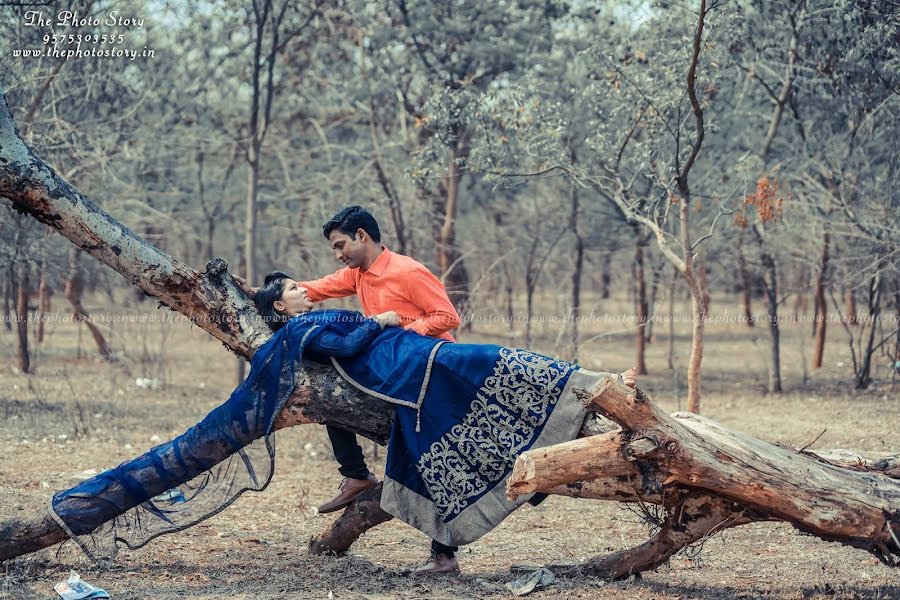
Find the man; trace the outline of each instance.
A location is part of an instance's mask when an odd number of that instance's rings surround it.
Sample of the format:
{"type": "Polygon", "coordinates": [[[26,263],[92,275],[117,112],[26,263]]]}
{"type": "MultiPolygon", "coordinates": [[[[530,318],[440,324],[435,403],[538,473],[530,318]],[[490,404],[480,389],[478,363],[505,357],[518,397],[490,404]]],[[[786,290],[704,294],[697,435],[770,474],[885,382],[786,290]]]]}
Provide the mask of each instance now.
{"type": "MultiPolygon", "coordinates": [[[[420,334],[455,341],[448,331],[460,325],[459,316],[448,297],[444,286],[425,266],[409,257],[394,253],[381,244],[380,230],[374,217],[360,206],[350,206],[340,211],[323,226],[323,234],[331,245],[337,259],[345,265],[342,269],[321,279],[298,283],[308,291],[309,301],[319,302],[327,299],[358,295],[366,317],[392,310],[400,316],[400,326],[420,334]]],[[[360,494],[376,485],[378,481],[368,468],[355,434],[330,426],[326,426],[343,479],[336,496],[318,508],[319,513],[333,512],[346,507],[360,494]]],[[[432,541],[432,560],[416,571],[424,573],[450,573],[459,569],[455,553],[457,549],[432,541]]],[[[253,295],[241,279],[236,278],[248,294],[253,295]]]]}

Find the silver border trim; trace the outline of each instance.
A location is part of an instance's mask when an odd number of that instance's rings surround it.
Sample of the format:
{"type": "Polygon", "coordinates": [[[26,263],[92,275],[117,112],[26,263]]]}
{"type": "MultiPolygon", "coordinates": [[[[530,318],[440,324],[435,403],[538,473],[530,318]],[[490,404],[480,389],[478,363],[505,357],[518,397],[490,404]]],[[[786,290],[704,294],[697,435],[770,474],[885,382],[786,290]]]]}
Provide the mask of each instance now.
{"type": "Polygon", "coordinates": [[[330,357],[332,364],[343,379],[361,391],[371,396],[381,399],[390,403],[417,409],[420,408],[426,394],[436,353],[441,346],[450,341],[442,340],[436,343],[429,356],[421,388],[416,402],[411,402],[396,398],[380,393],[365,386],[354,380],[341,366],[335,357],[330,357]]]}

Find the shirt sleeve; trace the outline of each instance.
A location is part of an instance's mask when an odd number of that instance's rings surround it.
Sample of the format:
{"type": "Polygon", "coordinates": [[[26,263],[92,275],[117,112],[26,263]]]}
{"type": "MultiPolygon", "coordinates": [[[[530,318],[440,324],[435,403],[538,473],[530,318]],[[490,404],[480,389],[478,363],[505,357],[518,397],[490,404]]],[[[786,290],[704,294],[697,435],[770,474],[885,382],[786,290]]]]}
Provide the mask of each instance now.
{"type": "Polygon", "coordinates": [[[459,326],[460,320],[458,313],[447,295],[445,287],[425,266],[419,266],[409,273],[407,280],[408,293],[412,302],[426,315],[408,324],[404,328],[423,335],[435,337],[459,326]]]}
{"type": "Polygon", "coordinates": [[[350,296],[356,294],[356,279],[353,273],[349,267],[345,267],[332,274],[316,280],[310,281],[298,282],[298,285],[307,289],[310,301],[317,302],[331,298],[336,298],[350,296]]]}
{"type": "Polygon", "coordinates": [[[327,330],[312,338],[308,343],[305,350],[311,352],[330,357],[344,358],[351,357],[363,351],[383,329],[374,319],[366,319],[359,327],[349,334],[345,335],[336,334],[327,330]]]}

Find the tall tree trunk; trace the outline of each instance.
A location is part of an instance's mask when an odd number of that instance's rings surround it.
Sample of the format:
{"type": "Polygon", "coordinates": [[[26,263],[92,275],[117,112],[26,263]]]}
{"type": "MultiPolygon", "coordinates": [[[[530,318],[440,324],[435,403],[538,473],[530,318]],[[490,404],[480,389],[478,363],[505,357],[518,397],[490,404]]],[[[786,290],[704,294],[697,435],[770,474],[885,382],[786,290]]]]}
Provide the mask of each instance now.
{"type": "MultiPolygon", "coordinates": [[[[705,322],[707,315],[708,305],[704,298],[704,290],[698,289],[691,292],[691,301],[693,322],[691,352],[689,361],[687,377],[688,391],[688,411],[700,414],[700,382],[701,362],[703,357],[704,347],[705,322]]],[[[698,281],[697,288],[701,287],[698,281]]]]}
{"type": "Polygon", "coordinates": [[[21,373],[31,373],[31,366],[28,345],[28,304],[29,276],[27,263],[22,259],[16,270],[16,305],[17,327],[17,352],[18,368],[21,373]]]}
{"type": "Polygon", "coordinates": [[[257,199],[258,195],[259,165],[257,150],[251,147],[250,153],[246,205],[246,211],[244,229],[244,267],[246,280],[251,283],[256,282],[256,227],[258,204],[257,199]]]}
{"type": "Polygon", "coordinates": [[[376,121],[378,112],[375,104],[376,96],[372,90],[366,64],[364,37],[361,31],[356,40],[360,50],[359,60],[361,77],[365,86],[369,107],[369,126],[373,150],[372,154],[374,167],[378,181],[387,198],[396,237],[396,248],[399,253],[404,255],[408,253],[407,240],[407,233],[403,213],[397,193],[387,176],[385,169],[385,163],[379,138],[379,128],[376,121]]]}
{"type": "Polygon", "coordinates": [[[797,274],[795,286],[797,291],[793,305],[793,315],[794,319],[802,323],[803,317],[807,316],[808,306],[808,291],[810,283],[810,279],[809,272],[806,267],[801,267],[797,274]]]}
{"type": "Polygon", "coordinates": [[[570,358],[573,362],[578,363],[579,343],[579,323],[581,300],[581,286],[584,258],[584,241],[578,229],[579,207],[579,199],[578,190],[575,185],[570,185],[571,206],[570,229],[575,239],[575,246],[574,267],[572,275],[572,289],[571,312],[572,316],[570,350],[570,358]]]}
{"type": "MultiPolygon", "coordinates": [[[[235,369],[234,373],[235,377],[235,384],[238,385],[245,379],[246,373],[246,360],[240,356],[235,357],[235,369]]],[[[240,259],[243,255],[242,248],[237,248],[237,262],[240,263],[240,259]]]]}
{"type": "Polygon", "coordinates": [[[111,358],[111,352],[103,335],[96,324],[92,322],[89,314],[82,304],[82,298],[84,285],[82,276],[80,263],[81,249],[74,246],[69,250],[69,260],[68,264],[69,274],[63,292],[73,308],[73,319],[86,325],[90,332],[96,344],[98,353],[105,358],[111,358]]]}
{"type": "MultiPolygon", "coordinates": [[[[198,148],[195,155],[197,171],[197,182],[196,189],[197,199],[202,209],[206,223],[205,241],[203,243],[202,253],[207,261],[213,258],[214,254],[214,237],[217,224],[218,214],[218,208],[209,209],[206,197],[206,188],[204,176],[205,160],[205,154],[201,148],[198,148]]],[[[230,174],[231,166],[228,171],[230,174]]]]}
{"type": "Polygon", "coordinates": [[[826,232],[823,236],[823,246],[817,279],[816,281],[815,298],[816,315],[815,316],[815,344],[812,362],[812,368],[816,369],[822,367],[826,337],[827,321],[827,308],[825,296],[825,291],[829,261],[829,234],[826,232]]]}
{"type": "Polygon", "coordinates": [[[213,259],[214,255],[214,239],[216,227],[215,218],[207,218],[206,236],[205,249],[204,253],[207,260],[213,259]]]}
{"type": "Polygon", "coordinates": [[[744,230],[741,230],[738,239],[737,249],[738,255],[739,281],[741,289],[743,314],[748,327],[753,327],[754,323],[752,317],[751,294],[751,282],[749,272],[747,268],[746,259],[743,250],[744,230]]]}
{"type": "Polygon", "coordinates": [[[780,329],[778,311],[778,295],[779,285],[777,265],[775,258],[770,251],[763,233],[765,225],[761,224],[750,227],[759,251],[759,257],[763,270],[763,275],[762,279],[767,300],[766,307],[770,346],[767,364],[769,393],[780,393],[782,389],[780,366],[780,329]]]}
{"type": "Polygon", "coordinates": [[[767,313],[770,338],[770,350],[768,374],[768,392],[773,393],[782,393],[782,386],[780,368],[780,332],[778,320],[778,291],[777,266],[774,258],[765,250],[762,254],[762,262],[766,271],[765,282],[767,301],[767,313]]]}
{"type": "Polygon", "coordinates": [[[525,343],[525,347],[531,347],[532,343],[532,333],[533,301],[535,289],[535,285],[530,281],[526,280],[526,300],[525,343]]]}
{"type": "MultiPolygon", "coordinates": [[[[888,354],[893,360],[891,380],[891,391],[895,390],[896,377],[900,372],[900,328],[897,328],[895,333],[893,355],[888,354]]],[[[893,308],[896,314],[900,315],[900,281],[895,279],[894,284],[895,287],[893,296],[894,302],[893,308]]]]}
{"type": "Polygon", "coordinates": [[[860,367],[856,377],[856,389],[867,389],[872,380],[871,373],[872,358],[875,348],[874,344],[875,334],[880,317],[881,309],[881,272],[877,271],[870,280],[868,308],[869,312],[868,319],[871,325],[865,349],[862,354],[860,367]]]}
{"type": "Polygon", "coordinates": [[[654,339],[653,328],[654,320],[650,317],[657,314],[656,306],[660,285],[660,281],[664,267],[668,263],[665,261],[661,261],[652,268],[651,284],[648,302],[648,320],[644,327],[645,331],[645,339],[647,344],[652,343],[654,339]]]}
{"type": "Polygon", "coordinates": [[[455,227],[458,210],[459,188],[462,176],[458,163],[465,158],[465,151],[459,144],[449,152],[447,175],[442,185],[444,192],[443,205],[441,214],[442,220],[437,244],[438,258],[438,264],[448,295],[462,317],[466,311],[469,292],[469,280],[467,271],[461,254],[456,246],[455,227]]]}
{"type": "Polygon", "coordinates": [[[848,286],[845,291],[846,315],[846,320],[849,325],[856,325],[858,322],[858,309],[854,289],[848,286]]]}
{"type": "Polygon", "coordinates": [[[47,273],[46,244],[42,250],[39,278],[38,291],[38,303],[36,315],[37,328],[36,331],[36,340],[39,344],[43,342],[45,334],[45,325],[46,315],[51,311],[51,291],[50,287],[47,283],[47,273]]]}
{"type": "Polygon", "coordinates": [[[699,275],[702,293],[702,297],[704,305],[705,314],[709,314],[711,299],[709,288],[708,271],[707,265],[705,262],[701,262],[696,268],[696,270],[699,275]]]}
{"type": "Polygon", "coordinates": [[[612,252],[605,252],[603,255],[602,260],[600,282],[600,293],[601,299],[609,299],[610,295],[610,290],[611,276],[610,272],[612,256],[612,252]]]}
{"type": "MultiPolygon", "coordinates": [[[[244,235],[244,277],[252,285],[256,280],[256,228],[258,181],[258,158],[255,150],[251,149],[250,154],[250,168],[248,174],[248,181],[244,235]]],[[[235,363],[235,385],[239,385],[245,379],[245,362],[241,357],[237,357],[235,363]]]]}
{"type": "Polygon", "coordinates": [[[646,337],[644,330],[648,315],[648,308],[646,290],[644,256],[644,241],[640,238],[636,245],[634,258],[635,272],[635,303],[637,326],[636,343],[637,341],[635,370],[637,375],[647,375],[647,370],[645,360],[646,337]]]}
{"type": "Polygon", "coordinates": [[[7,331],[12,331],[12,312],[14,309],[15,298],[14,297],[14,266],[11,261],[5,270],[3,281],[3,308],[4,326],[7,331]]]}
{"type": "Polygon", "coordinates": [[[514,295],[514,283],[512,274],[508,266],[504,264],[505,289],[506,307],[506,314],[507,322],[511,331],[515,331],[514,295]]]}
{"type": "Polygon", "coordinates": [[[673,267],[672,277],[669,288],[668,299],[668,313],[669,317],[668,332],[667,357],[667,369],[675,371],[674,358],[674,333],[675,311],[674,304],[678,279],[680,274],[677,267],[673,267]]]}
{"type": "Polygon", "coordinates": [[[700,382],[701,363],[704,353],[704,346],[705,326],[710,304],[710,298],[705,264],[699,263],[694,259],[686,261],[689,265],[686,277],[691,297],[692,316],[693,322],[691,352],[689,360],[687,375],[688,395],[688,411],[699,414],[700,410],[701,387],[700,382]]]}

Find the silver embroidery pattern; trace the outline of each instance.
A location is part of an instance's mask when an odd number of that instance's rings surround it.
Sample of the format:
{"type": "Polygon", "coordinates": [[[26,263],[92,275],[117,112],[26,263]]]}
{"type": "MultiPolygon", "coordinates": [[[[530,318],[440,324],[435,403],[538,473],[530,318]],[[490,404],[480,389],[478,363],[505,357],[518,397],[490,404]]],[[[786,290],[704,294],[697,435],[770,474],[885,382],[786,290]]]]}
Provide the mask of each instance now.
{"type": "Polygon", "coordinates": [[[437,441],[419,459],[417,467],[433,501],[444,519],[456,515],[468,506],[470,499],[479,496],[511,470],[516,456],[531,444],[546,420],[550,410],[559,400],[567,377],[575,367],[571,364],[520,349],[502,348],[492,376],[488,377],[478,391],[465,418],[437,441]]]}

